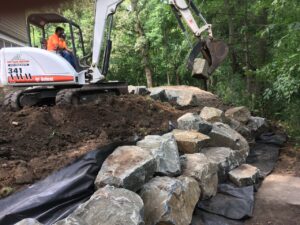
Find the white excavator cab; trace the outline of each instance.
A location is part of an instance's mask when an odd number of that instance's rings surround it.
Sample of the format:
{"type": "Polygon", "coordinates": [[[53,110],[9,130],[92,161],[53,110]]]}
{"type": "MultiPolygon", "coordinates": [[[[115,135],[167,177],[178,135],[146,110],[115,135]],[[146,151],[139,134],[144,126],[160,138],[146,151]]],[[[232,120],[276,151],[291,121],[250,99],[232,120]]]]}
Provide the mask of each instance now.
{"type": "Polygon", "coordinates": [[[84,75],[82,71],[89,68],[81,65],[78,55],[79,50],[81,55],[85,55],[85,52],[81,28],[73,22],[57,14],[32,14],[27,19],[27,29],[28,33],[29,47],[2,48],[0,52],[1,65],[0,70],[0,80],[2,85],[13,86],[38,86],[61,85],[80,85],[85,83],[84,75]],[[59,25],[68,28],[70,32],[69,43],[71,43],[72,54],[75,56],[75,68],[65,59],[55,52],[47,51],[47,41],[49,36],[53,34],[53,29],[48,29],[52,26],[54,28],[59,25]],[[75,38],[74,31],[76,28],[79,35],[78,39],[75,38]]]}
{"type": "Polygon", "coordinates": [[[73,54],[75,57],[75,68],[78,72],[84,69],[86,66],[81,65],[81,61],[84,61],[84,56],[86,56],[85,48],[83,38],[82,31],[79,25],[72,21],[58,14],[50,13],[45,13],[41,14],[32,14],[28,16],[27,21],[27,26],[29,42],[29,47],[36,47],[47,50],[47,43],[48,39],[54,32],[56,27],[59,26],[63,27],[67,32],[68,35],[67,40],[69,49],[71,49],[73,54]],[[36,38],[37,32],[40,38],[36,38]]]}

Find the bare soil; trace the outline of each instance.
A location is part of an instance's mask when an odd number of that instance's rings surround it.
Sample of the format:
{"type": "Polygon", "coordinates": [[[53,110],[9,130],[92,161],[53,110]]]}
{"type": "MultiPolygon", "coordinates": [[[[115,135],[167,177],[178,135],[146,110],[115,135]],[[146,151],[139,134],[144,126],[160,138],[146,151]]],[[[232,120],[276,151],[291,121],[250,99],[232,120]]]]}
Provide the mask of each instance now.
{"type": "Polygon", "coordinates": [[[97,104],[84,105],[76,107],[58,107],[28,108],[15,113],[0,111],[0,189],[7,187],[11,190],[18,190],[23,187],[31,184],[45,177],[54,171],[60,169],[87,152],[96,148],[113,142],[126,141],[130,142],[149,134],[159,134],[167,132],[169,127],[169,121],[176,122],[177,118],[185,112],[176,109],[167,103],[156,102],[146,97],[130,95],[126,96],[103,96],[97,104]]]}

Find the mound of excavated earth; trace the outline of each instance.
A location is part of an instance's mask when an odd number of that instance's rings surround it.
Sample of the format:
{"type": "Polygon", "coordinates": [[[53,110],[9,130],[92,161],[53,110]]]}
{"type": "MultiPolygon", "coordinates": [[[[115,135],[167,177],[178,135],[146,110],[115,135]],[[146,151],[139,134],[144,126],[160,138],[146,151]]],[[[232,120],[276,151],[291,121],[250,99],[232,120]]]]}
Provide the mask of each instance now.
{"type": "Polygon", "coordinates": [[[175,121],[182,112],[176,110],[167,103],[156,102],[148,98],[139,96],[129,95],[127,96],[112,96],[102,97],[101,101],[97,104],[89,105],[84,105],[77,107],[58,107],[28,108],[16,113],[4,112],[0,107],[0,188],[7,187],[18,188],[27,184],[30,184],[48,175],[52,172],[64,166],[75,159],[98,146],[102,146],[112,142],[123,141],[133,141],[149,134],[159,134],[167,132],[169,127],[169,121],[175,121]]]}

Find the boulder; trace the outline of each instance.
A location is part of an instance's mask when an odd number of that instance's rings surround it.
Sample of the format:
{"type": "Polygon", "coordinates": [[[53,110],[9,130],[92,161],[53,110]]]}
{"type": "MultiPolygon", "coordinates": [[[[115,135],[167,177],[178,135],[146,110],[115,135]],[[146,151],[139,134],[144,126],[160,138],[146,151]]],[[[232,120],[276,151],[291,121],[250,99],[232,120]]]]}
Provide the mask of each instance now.
{"type": "Polygon", "coordinates": [[[171,133],[161,136],[155,135],[151,135],[147,136],[142,140],[137,143],[137,147],[138,146],[147,151],[148,151],[155,157],[157,165],[156,172],[157,173],[161,175],[172,176],[176,176],[181,174],[180,160],[176,141],[172,133],[171,133]]]}
{"type": "Polygon", "coordinates": [[[201,112],[200,115],[201,118],[211,123],[219,122],[223,122],[225,118],[224,113],[222,110],[216,108],[210,107],[204,107],[201,112]]]}
{"type": "Polygon", "coordinates": [[[245,124],[250,120],[251,116],[251,112],[246,107],[242,106],[243,107],[236,107],[229,109],[225,112],[225,116],[228,118],[230,118],[245,124]]]}
{"type": "Polygon", "coordinates": [[[250,117],[250,121],[249,119],[247,126],[248,128],[251,132],[253,136],[257,137],[262,134],[268,131],[270,127],[270,126],[266,119],[261,117],[250,117]]]}
{"type": "Polygon", "coordinates": [[[130,190],[135,191],[139,190],[142,186],[146,182],[151,179],[156,170],[156,161],[153,155],[148,151],[136,146],[123,146],[116,149],[104,162],[95,182],[96,187],[99,188],[103,187],[106,185],[111,185],[117,187],[123,187],[130,190]]]}
{"type": "Polygon", "coordinates": [[[150,90],[149,88],[150,93],[150,97],[155,100],[158,100],[164,102],[168,101],[167,94],[166,96],[166,91],[164,89],[160,88],[151,88],[150,90]]]}
{"type": "Polygon", "coordinates": [[[81,205],[71,214],[65,219],[54,224],[55,225],[72,225],[76,224],[85,225],[94,225],[98,224],[105,225],[144,225],[143,216],[144,218],[144,205],[142,200],[139,195],[135,193],[125,189],[112,187],[113,186],[107,186],[100,189],[85,203],[81,205]]]}
{"type": "Polygon", "coordinates": [[[209,135],[210,139],[209,142],[209,147],[226,147],[231,148],[231,149],[236,151],[236,158],[240,164],[244,163],[249,153],[249,145],[247,141],[244,137],[234,130],[227,125],[222,123],[213,123],[213,128],[209,135]]]}
{"type": "Polygon", "coordinates": [[[179,150],[180,153],[185,154],[191,154],[200,152],[202,148],[206,146],[210,138],[207,136],[201,133],[194,131],[177,130],[173,130],[173,133],[177,142],[179,150]]]}
{"type": "Polygon", "coordinates": [[[182,174],[185,176],[193,177],[198,183],[202,194],[201,199],[207,199],[215,195],[217,191],[218,179],[218,169],[217,164],[209,160],[204,154],[200,153],[197,153],[193,154],[188,154],[181,156],[182,174]]]}
{"type": "Polygon", "coordinates": [[[196,87],[186,86],[163,86],[161,87],[151,88],[148,90],[152,93],[150,93],[150,97],[156,100],[167,101],[172,104],[176,106],[182,107],[191,106],[203,106],[204,102],[207,105],[218,105],[220,102],[218,98],[216,96],[209,92],[204,91],[196,87]]]}
{"type": "Polygon", "coordinates": [[[239,133],[249,142],[255,142],[255,138],[250,129],[244,124],[238,121],[231,118],[227,118],[226,123],[233,129],[239,133]]]}
{"type": "Polygon", "coordinates": [[[246,186],[250,186],[255,184],[258,183],[260,176],[260,170],[255,167],[248,164],[244,164],[229,172],[229,177],[230,181],[240,187],[246,186]]]}
{"type": "Polygon", "coordinates": [[[146,86],[130,86],[132,85],[128,86],[128,92],[131,94],[142,95],[146,95],[150,93],[147,88],[146,86]]]}
{"type": "Polygon", "coordinates": [[[161,224],[176,225],[186,225],[191,223],[192,219],[193,212],[196,205],[200,196],[200,189],[197,182],[193,178],[189,177],[184,177],[182,176],[177,178],[163,177],[157,177],[153,179],[148,183],[144,185],[140,193],[140,195],[144,202],[145,206],[145,225],[157,225],[161,224]]]}
{"type": "Polygon", "coordinates": [[[21,221],[15,224],[16,225],[42,225],[42,224],[38,222],[38,221],[34,219],[28,218],[29,219],[24,219],[21,221]]]}
{"type": "Polygon", "coordinates": [[[236,151],[233,150],[229,148],[223,147],[213,147],[209,148],[205,148],[200,151],[211,161],[217,164],[218,166],[218,177],[221,182],[226,180],[228,176],[229,171],[239,166],[239,161],[236,157],[236,151]]]}
{"type": "Polygon", "coordinates": [[[192,113],[187,113],[179,118],[177,121],[178,125],[178,128],[182,130],[194,130],[204,134],[209,134],[212,129],[212,124],[209,123],[202,119],[198,114],[192,113]]]}

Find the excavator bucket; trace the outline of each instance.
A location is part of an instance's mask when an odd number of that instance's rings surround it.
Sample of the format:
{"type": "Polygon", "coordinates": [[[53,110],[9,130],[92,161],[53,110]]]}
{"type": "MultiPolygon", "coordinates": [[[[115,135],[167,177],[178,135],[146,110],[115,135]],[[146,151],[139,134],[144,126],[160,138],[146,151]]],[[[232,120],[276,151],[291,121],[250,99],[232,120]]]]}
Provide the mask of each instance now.
{"type": "Polygon", "coordinates": [[[223,41],[217,40],[205,39],[207,40],[202,40],[195,45],[190,54],[188,61],[188,68],[193,71],[193,76],[200,78],[205,78],[207,79],[220,65],[226,58],[230,49],[228,47],[223,41]],[[202,53],[204,59],[206,60],[207,64],[195,62],[198,60],[196,60],[200,53],[202,53]],[[201,66],[201,70],[198,69],[200,68],[194,68],[200,65],[201,66]],[[205,71],[203,72],[198,72],[200,71],[205,71]]]}

